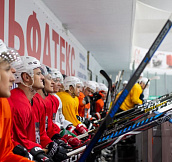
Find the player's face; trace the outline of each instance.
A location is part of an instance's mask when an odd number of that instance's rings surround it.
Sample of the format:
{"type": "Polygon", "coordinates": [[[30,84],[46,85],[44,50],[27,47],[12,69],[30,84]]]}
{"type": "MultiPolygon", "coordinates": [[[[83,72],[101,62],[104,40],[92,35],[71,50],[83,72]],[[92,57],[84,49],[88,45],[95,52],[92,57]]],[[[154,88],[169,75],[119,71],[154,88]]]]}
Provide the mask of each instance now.
{"type": "Polygon", "coordinates": [[[54,92],[53,87],[54,87],[54,83],[53,79],[52,79],[50,74],[49,73],[46,77],[45,75],[44,83],[45,81],[45,87],[44,88],[47,93],[53,93],[54,92]]]}
{"type": "Polygon", "coordinates": [[[82,88],[81,84],[76,84],[75,91],[75,95],[78,96],[79,96],[80,92],[81,92],[82,88]]]}
{"type": "Polygon", "coordinates": [[[92,95],[93,94],[93,90],[88,87],[87,87],[84,92],[84,95],[87,96],[92,95]]]}
{"type": "Polygon", "coordinates": [[[140,84],[142,89],[145,89],[145,85],[142,81],[140,84]]]}
{"type": "Polygon", "coordinates": [[[34,68],[34,83],[32,87],[36,90],[44,88],[43,81],[44,77],[41,72],[40,68],[36,68],[35,70],[34,68]]]}
{"type": "Polygon", "coordinates": [[[103,95],[102,99],[105,100],[107,96],[107,92],[102,92],[104,96],[103,95]]]}
{"type": "Polygon", "coordinates": [[[13,83],[15,79],[13,72],[14,73],[15,73],[15,69],[11,67],[9,63],[5,62],[1,62],[3,63],[0,63],[0,97],[9,97],[11,95],[10,91],[12,87],[13,83]]]}
{"type": "Polygon", "coordinates": [[[56,93],[59,92],[61,85],[61,84],[60,80],[61,82],[60,78],[55,78],[57,79],[53,79],[54,83],[53,89],[55,94],[56,93]]]}

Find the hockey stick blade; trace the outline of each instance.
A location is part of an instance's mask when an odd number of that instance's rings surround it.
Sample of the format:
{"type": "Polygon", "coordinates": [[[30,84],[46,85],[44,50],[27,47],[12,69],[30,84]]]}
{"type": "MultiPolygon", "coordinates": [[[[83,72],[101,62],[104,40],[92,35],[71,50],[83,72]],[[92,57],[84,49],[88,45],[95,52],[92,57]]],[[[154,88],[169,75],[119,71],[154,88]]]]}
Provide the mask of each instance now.
{"type": "Polygon", "coordinates": [[[110,81],[111,83],[111,79],[104,70],[100,70],[100,73],[105,77],[109,84],[110,81]]]}
{"type": "Polygon", "coordinates": [[[86,160],[95,144],[96,144],[98,140],[106,128],[106,127],[112,120],[114,116],[123,102],[126,97],[133,86],[138,79],[140,75],[143,71],[146,66],[149,62],[153,55],[160,45],[163,40],[170,29],[172,25],[172,14],[165,24],[155,40],[152,45],[148,51],[140,64],[137,68],[134,73],[130,79],[128,83],[119,97],[115,103],[113,104],[111,109],[102,122],[92,139],[87,147],[81,156],[79,160],[79,162],[83,162],[86,160]]]}

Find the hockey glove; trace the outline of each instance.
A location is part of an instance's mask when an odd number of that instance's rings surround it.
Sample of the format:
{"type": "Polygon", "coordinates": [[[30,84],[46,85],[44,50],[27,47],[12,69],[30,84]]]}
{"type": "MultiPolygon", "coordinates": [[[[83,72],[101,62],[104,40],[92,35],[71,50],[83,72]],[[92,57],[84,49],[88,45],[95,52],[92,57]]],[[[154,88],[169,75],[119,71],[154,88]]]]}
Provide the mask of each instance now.
{"type": "Polygon", "coordinates": [[[93,127],[98,127],[99,125],[98,119],[97,121],[95,117],[91,117],[90,120],[93,125],[93,127]]]}
{"type": "Polygon", "coordinates": [[[93,112],[92,117],[94,117],[98,120],[102,119],[101,118],[101,114],[98,112],[95,113],[94,114],[93,112]]]}
{"type": "Polygon", "coordinates": [[[38,162],[53,162],[53,160],[47,156],[43,150],[39,147],[36,147],[32,148],[30,152],[34,158],[34,160],[36,160],[38,162]]]}
{"type": "MultiPolygon", "coordinates": [[[[72,147],[67,144],[68,140],[63,137],[63,138],[56,140],[53,141],[55,142],[59,145],[57,146],[62,146],[63,147],[69,151],[73,150],[72,149],[72,147]]],[[[70,143],[69,142],[69,144],[70,144],[70,143]]]]}
{"type": "Polygon", "coordinates": [[[76,115],[76,117],[80,122],[84,123],[85,119],[86,118],[76,115]]]}
{"type": "Polygon", "coordinates": [[[63,138],[65,138],[72,147],[76,147],[80,145],[81,143],[81,141],[77,138],[70,135],[64,135],[63,138]]]}
{"type": "Polygon", "coordinates": [[[52,158],[52,160],[55,155],[58,149],[58,144],[56,142],[53,142],[49,143],[48,147],[48,151],[47,155],[51,158],[52,158]]]}
{"type": "Polygon", "coordinates": [[[66,129],[71,132],[77,136],[78,136],[78,135],[75,130],[75,127],[71,125],[69,125],[69,127],[68,125],[66,129]]]}
{"type": "Polygon", "coordinates": [[[66,153],[69,151],[62,146],[59,146],[58,143],[54,142],[51,142],[48,146],[48,151],[47,155],[53,159],[55,161],[61,161],[67,158],[68,158],[66,153]]]}
{"type": "Polygon", "coordinates": [[[61,138],[60,134],[56,134],[58,133],[54,134],[52,138],[51,139],[51,140],[60,139],[61,138]]]}
{"type": "Polygon", "coordinates": [[[78,134],[83,134],[89,131],[88,130],[87,128],[82,125],[84,124],[79,124],[76,126],[76,130],[78,134]]]}
{"type": "Polygon", "coordinates": [[[18,145],[14,147],[13,152],[15,154],[20,155],[29,159],[29,160],[33,160],[33,156],[28,152],[26,148],[21,145],[18,145]]]}
{"type": "Polygon", "coordinates": [[[53,157],[54,162],[60,162],[70,157],[67,156],[67,152],[68,152],[64,147],[60,146],[58,146],[58,149],[56,153],[53,157]]]}
{"type": "Polygon", "coordinates": [[[84,122],[84,123],[86,126],[88,130],[95,129],[95,127],[93,125],[92,121],[86,118],[84,122]]]}

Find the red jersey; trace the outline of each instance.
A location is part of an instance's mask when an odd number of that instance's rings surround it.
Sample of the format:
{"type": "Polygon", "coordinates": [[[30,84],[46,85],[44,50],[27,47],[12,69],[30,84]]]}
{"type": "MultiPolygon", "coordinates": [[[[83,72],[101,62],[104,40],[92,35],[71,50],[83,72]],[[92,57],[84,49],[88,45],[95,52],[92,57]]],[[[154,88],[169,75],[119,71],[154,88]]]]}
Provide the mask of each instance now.
{"type": "Polygon", "coordinates": [[[11,138],[11,111],[10,106],[7,99],[5,98],[0,98],[0,161],[3,162],[27,162],[31,161],[21,156],[15,154],[14,155],[12,151],[14,146],[13,145],[11,138]]]}
{"type": "Polygon", "coordinates": [[[14,141],[16,141],[26,148],[29,152],[33,147],[40,147],[42,148],[40,144],[36,143],[35,130],[34,112],[33,112],[30,101],[29,101],[24,92],[24,91],[18,88],[14,88],[16,89],[11,90],[11,95],[9,99],[10,107],[11,105],[12,115],[12,124],[13,122],[12,128],[12,132],[14,141]]]}
{"type": "Polygon", "coordinates": [[[59,128],[57,124],[55,124],[55,119],[57,111],[59,106],[59,102],[58,99],[54,96],[49,94],[45,99],[44,102],[45,100],[46,107],[46,111],[48,115],[48,124],[47,133],[50,138],[52,138],[55,134],[59,134],[61,129],[59,128]]]}
{"type": "Polygon", "coordinates": [[[36,135],[36,140],[39,140],[35,142],[40,143],[43,148],[44,148],[51,142],[53,141],[47,136],[47,135],[46,131],[45,126],[47,122],[46,120],[47,120],[46,110],[44,101],[40,94],[36,93],[33,98],[33,104],[32,106],[35,117],[35,121],[36,135]]]}

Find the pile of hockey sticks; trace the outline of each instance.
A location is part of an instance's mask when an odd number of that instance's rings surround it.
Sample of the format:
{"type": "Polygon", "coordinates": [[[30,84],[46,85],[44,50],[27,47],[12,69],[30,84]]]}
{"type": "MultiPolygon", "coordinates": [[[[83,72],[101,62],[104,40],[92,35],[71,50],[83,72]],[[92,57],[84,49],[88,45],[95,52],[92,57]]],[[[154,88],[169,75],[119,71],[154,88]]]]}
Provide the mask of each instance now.
{"type": "Polygon", "coordinates": [[[157,37],[148,51],[140,64],[130,79],[128,83],[124,89],[119,97],[113,105],[109,112],[101,123],[95,134],[92,139],[89,143],[79,159],[79,162],[83,162],[86,160],[92,150],[93,151],[98,150],[98,145],[100,149],[100,144],[104,146],[106,142],[106,147],[108,146],[107,142],[111,144],[109,145],[115,144],[120,140],[124,138],[128,138],[126,137],[142,130],[145,130],[151,128],[168,120],[171,118],[171,113],[167,113],[172,107],[171,105],[168,105],[163,108],[161,113],[153,116],[145,120],[141,120],[141,122],[137,122],[128,126],[117,131],[112,134],[111,138],[105,138],[108,140],[104,140],[103,143],[97,144],[105,130],[108,128],[109,124],[113,122],[114,118],[115,115],[121,105],[130,91],[133,86],[136,82],[146,66],[163,40],[170,29],[172,25],[172,15],[167,21],[157,37]]]}

